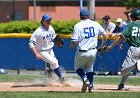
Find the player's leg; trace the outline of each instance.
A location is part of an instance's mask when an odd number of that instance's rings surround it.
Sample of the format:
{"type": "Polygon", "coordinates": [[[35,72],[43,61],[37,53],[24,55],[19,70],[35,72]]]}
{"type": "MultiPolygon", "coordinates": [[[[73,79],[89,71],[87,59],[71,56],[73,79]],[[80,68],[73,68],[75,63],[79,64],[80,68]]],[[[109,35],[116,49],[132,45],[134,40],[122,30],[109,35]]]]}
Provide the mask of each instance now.
{"type": "Polygon", "coordinates": [[[45,62],[45,70],[44,71],[46,76],[51,77],[52,77],[53,70],[51,68],[49,63],[45,62]]]}
{"type": "Polygon", "coordinates": [[[138,59],[137,64],[136,66],[138,71],[140,71],[140,59],[138,59]]]}
{"type": "Polygon", "coordinates": [[[60,80],[64,80],[64,76],[63,78],[60,68],[58,64],[58,61],[55,57],[52,51],[51,54],[49,52],[43,51],[40,53],[42,56],[42,60],[49,63],[52,70],[54,70],[55,74],[59,77],[60,80]]]}
{"type": "Polygon", "coordinates": [[[92,92],[94,89],[94,79],[93,66],[93,61],[96,59],[93,60],[89,63],[87,63],[91,65],[91,66],[86,68],[86,72],[87,78],[89,81],[89,87],[88,88],[89,92],[92,92]],[[91,62],[92,62],[92,63],[91,64],[91,62]]]}
{"type": "Polygon", "coordinates": [[[94,81],[93,80],[94,76],[93,71],[92,72],[88,72],[86,73],[87,77],[88,81],[89,79],[89,84],[88,88],[89,92],[92,92],[94,89],[94,81]]]}
{"type": "Polygon", "coordinates": [[[139,56],[137,62],[136,67],[139,72],[140,70],[140,46],[138,49],[137,47],[138,53],[139,55],[137,56],[139,56]]]}
{"type": "Polygon", "coordinates": [[[64,76],[63,77],[62,73],[60,69],[60,66],[58,64],[58,60],[57,60],[53,50],[49,51],[49,54],[51,54],[52,58],[53,56],[55,60],[56,58],[58,67],[55,68],[54,71],[59,78],[59,82],[62,83],[66,82],[65,81],[64,76]]]}
{"type": "Polygon", "coordinates": [[[135,68],[137,68],[135,66],[131,66],[131,67],[123,69],[121,72],[121,76],[122,76],[120,83],[118,87],[118,90],[123,90],[125,82],[126,82],[128,78],[131,74],[131,71],[135,68]]]}
{"type": "Polygon", "coordinates": [[[77,74],[82,78],[83,82],[82,89],[81,90],[82,92],[86,92],[88,86],[88,82],[87,77],[85,73],[83,68],[78,68],[76,71],[77,74]]]}
{"type": "Polygon", "coordinates": [[[80,76],[83,81],[82,89],[81,90],[82,92],[86,92],[88,86],[88,82],[87,77],[83,68],[83,66],[84,66],[86,61],[85,57],[81,56],[79,56],[83,53],[78,53],[80,52],[76,53],[75,58],[75,67],[76,73],[80,76]]]}
{"type": "Polygon", "coordinates": [[[85,68],[86,73],[87,77],[87,78],[89,81],[89,89],[88,87],[89,92],[92,92],[94,89],[94,79],[93,66],[94,62],[96,58],[96,56],[97,50],[95,49],[88,51],[87,56],[88,54],[88,56],[85,68]]]}
{"type": "Polygon", "coordinates": [[[131,46],[128,50],[127,56],[126,57],[122,66],[121,72],[122,78],[118,87],[118,90],[123,90],[125,82],[126,82],[128,78],[131,74],[130,72],[135,68],[136,68],[136,63],[139,57],[138,50],[139,52],[138,48],[134,47],[131,46]]]}

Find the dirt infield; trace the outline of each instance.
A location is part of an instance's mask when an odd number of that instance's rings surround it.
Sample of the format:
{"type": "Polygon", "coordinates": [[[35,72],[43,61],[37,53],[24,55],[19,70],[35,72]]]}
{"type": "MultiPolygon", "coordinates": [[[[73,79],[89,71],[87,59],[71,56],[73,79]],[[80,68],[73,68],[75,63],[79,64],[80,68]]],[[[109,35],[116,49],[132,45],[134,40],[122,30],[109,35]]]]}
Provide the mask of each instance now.
{"type": "MultiPolygon", "coordinates": [[[[81,86],[83,85],[79,84],[77,85],[76,83],[76,85],[68,83],[64,84],[63,85],[59,83],[55,83],[47,85],[43,84],[28,83],[18,82],[1,82],[0,85],[0,91],[47,91],[52,92],[50,91],[65,92],[81,92],[81,86]]],[[[117,86],[115,85],[96,85],[95,83],[94,91],[97,92],[119,92],[121,91],[117,91],[117,86]]],[[[122,92],[140,92],[140,86],[126,86],[126,89],[122,92]]]]}

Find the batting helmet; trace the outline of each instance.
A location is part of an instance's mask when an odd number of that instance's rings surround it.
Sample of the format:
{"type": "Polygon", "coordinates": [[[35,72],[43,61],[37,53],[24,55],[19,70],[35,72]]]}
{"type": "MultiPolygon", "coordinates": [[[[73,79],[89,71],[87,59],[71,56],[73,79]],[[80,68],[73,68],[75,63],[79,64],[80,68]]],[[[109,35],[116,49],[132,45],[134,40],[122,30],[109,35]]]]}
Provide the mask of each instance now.
{"type": "Polygon", "coordinates": [[[134,20],[140,20],[140,9],[138,8],[136,8],[132,10],[131,13],[130,18],[131,16],[132,20],[136,21],[134,20]]]}

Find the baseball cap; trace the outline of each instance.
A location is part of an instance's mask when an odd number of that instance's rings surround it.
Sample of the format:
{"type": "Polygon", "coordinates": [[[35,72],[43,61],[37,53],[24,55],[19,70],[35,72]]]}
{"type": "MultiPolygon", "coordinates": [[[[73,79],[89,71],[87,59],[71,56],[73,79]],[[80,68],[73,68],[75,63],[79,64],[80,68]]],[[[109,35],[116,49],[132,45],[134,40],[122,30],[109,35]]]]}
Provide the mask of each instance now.
{"type": "Polygon", "coordinates": [[[80,16],[89,16],[89,10],[83,9],[81,9],[80,12],[80,16]]]}
{"type": "Polygon", "coordinates": [[[103,20],[109,20],[111,18],[109,17],[111,16],[107,15],[103,17],[103,20]]]}
{"type": "Polygon", "coordinates": [[[42,21],[52,19],[48,14],[44,14],[42,17],[42,21]]]}
{"type": "Polygon", "coordinates": [[[116,21],[117,22],[122,22],[122,19],[121,18],[117,18],[116,21]]]}

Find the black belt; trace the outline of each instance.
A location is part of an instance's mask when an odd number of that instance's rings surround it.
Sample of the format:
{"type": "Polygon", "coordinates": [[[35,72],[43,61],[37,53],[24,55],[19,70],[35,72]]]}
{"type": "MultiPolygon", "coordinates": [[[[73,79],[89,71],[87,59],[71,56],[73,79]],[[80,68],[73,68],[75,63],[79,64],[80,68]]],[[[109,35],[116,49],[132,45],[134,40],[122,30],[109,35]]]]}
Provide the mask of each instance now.
{"type": "Polygon", "coordinates": [[[92,49],[84,50],[79,50],[79,52],[88,52],[86,51],[93,49],[97,49],[95,48],[90,48],[92,49]]]}

